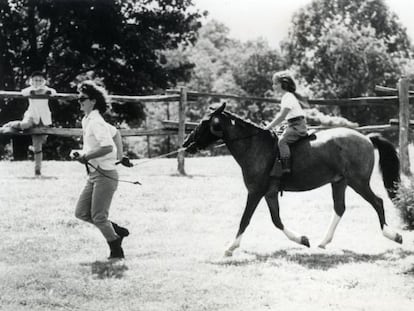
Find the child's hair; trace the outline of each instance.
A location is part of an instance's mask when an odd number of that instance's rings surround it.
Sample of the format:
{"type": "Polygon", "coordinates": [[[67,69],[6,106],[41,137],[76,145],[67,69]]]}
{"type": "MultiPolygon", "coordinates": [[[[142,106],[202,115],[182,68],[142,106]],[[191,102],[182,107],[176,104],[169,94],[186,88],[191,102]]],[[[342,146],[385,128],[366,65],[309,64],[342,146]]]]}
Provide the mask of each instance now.
{"type": "Polygon", "coordinates": [[[94,99],[96,103],[95,104],[94,109],[98,110],[101,114],[105,113],[108,107],[107,100],[107,91],[101,86],[100,86],[93,81],[91,80],[87,80],[82,82],[78,85],[78,92],[81,92],[87,95],[90,99],[94,99]]]}
{"type": "Polygon", "coordinates": [[[46,79],[46,77],[45,73],[44,73],[41,71],[33,71],[31,75],[30,74],[30,78],[32,78],[38,76],[43,78],[46,79]]]}
{"type": "Polygon", "coordinates": [[[307,103],[306,104],[307,99],[303,96],[300,94],[296,92],[296,84],[293,79],[289,71],[279,71],[281,72],[276,72],[273,76],[273,80],[277,80],[281,85],[281,88],[286,91],[292,93],[299,101],[302,105],[306,107],[307,103]]]}
{"type": "Polygon", "coordinates": [[[273,80],[277,80],[281,85],[281,88],[286,91],[289,92],[294,93],[296,90],[296,85],[291,75],[288,71],[279,71],[281,72],[276,72],[273,76],[273,80]]]}

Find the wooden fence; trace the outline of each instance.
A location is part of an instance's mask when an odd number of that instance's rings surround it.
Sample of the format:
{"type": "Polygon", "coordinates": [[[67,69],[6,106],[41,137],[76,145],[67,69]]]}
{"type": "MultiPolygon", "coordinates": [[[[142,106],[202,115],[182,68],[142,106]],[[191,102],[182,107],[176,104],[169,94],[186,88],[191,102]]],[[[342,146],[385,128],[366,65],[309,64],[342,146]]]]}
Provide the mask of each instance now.
{"type": "MultiPolygon", "coordinates": [[[[398,82],[396,88],[392,88],[380,86],[376,86],[376,91],[390,93],[394,95],[375,97],[365,97],[342,99],[309,99],[308,102],[311,105],[340,106],[351,106],[374,105],[378,106],[391,105],[399,105],[399,120],[390,120],[390,124],[380,125],[372,125],[359,127],[355,129],[365,133],[376,131],[383,131],[392,129],[399,126],[399,149],[401,164],[401,172],[406,175],[411,175],[408,150],[410,119],[410,103],[414,103],[414,96],[410,96],[410,93],[414,95],[414,91],[408,91],[409,82],[407,78],[401,77],[398,82]]],[[[201,97],[207,97],[217,99],[224,99],[247,100],[274,103],[279,104],[280,100],[272,98],[267,98],[240,96],[229,94],[223,94],[187,91],[183,88],[179,90],[168,90],[168,94],[181,94],[180,109],[185,111],[189,101],[194,101],[201,97]]],[[[186,123],[182,115],[180,115],[178,122],[165,122],[165,126],[171,129],[178,126],[178,131],[188,128],[193,128],[197,125],[193,123],[186,123]]],[[[184,173],[184,171],[179,169],[180,173],[184,173]]],[[[414,122],[410,125],[414,128],[414,122]]],[[[320,128],[328,128],[326,127],[317,127],[320,128]]]]}
{"type": "MultiPolygon", "coordinates": [[[[399,144],[402,174],[410,175],[410,166],[408,154],[408,139],[410,123],[410,113],[409,104],[414,102],[414,96],[409,96],[414,93],[408,90],[408,80],[403,76],[399,81],[396,89],[392,88],[377,86],[376,91],[389,93],[397,95],[375,97],[365,97],[342,99],[308,99],[310,105],[340,106],[383,105],[399,105],[399,121],[394,120],[390,124],[382,125],[364,126],[356,129],[365,133],[375,131],[381,131],[386,130],[399,125],[399,144]]],[[[131,96],[113,95],[109,96],[110,101],[127,102],[178,102],[178,121],[165,120],[163,129],[147,130],[146,131],[135,129],[121,129],[121,136],[145,136],[178,134],[178,144],[181,146],[184,141],[185,133],[191,131],[197,124],[185,122],[186,110],[191,101],[196,100],[201,97],[207,97],[217,99],[225,99],[246,100],[280,104],[280,100],[273,98],[250,97],[228,94],[206,93],[189,91],[183,87],[177,90],[168,90],[165,95],[143,96],[131,96]]],[[[81,129],[69,128],[38,128],[26,131],[20,134],[27,135],[48,134],[66,136],[78,136],[82,133],[81,129]]],[[[177,156],[178,166],[178,173],[185,175],[184,158],[184,151],[179,151],[177,156]]],[[[23,97],[20,92],[10,91],[0,91],[0,98],[19,98],[23,97]]],[[[78,94],[64,93],[59,93],[53,98],[64,99],[76,99],[78,94]]],[[[46,96],[35,96],[38,98],[49,98],[46,96]]]]}

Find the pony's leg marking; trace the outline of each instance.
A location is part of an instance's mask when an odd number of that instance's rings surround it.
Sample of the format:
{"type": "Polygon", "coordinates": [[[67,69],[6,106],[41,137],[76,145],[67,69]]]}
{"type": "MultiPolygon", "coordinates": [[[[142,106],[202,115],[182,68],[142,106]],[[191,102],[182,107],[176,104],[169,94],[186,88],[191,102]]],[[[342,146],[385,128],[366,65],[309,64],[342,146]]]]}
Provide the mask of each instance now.
{"type": "Polygon", "coordinates": [[[329,244],[331,242],[338,224],[340,223],[341,217],[339,216],[334,212],[332,216],[330,224],[328,229],[325,235],[325,238],[319,243],[318,247],[324,249],[328,243],[329,244]]]}
{"type": "Polygon", "coordinates": [[[242,235],[241,235],[237,237],[225,252],[225,256],[227,257],[231,257],[233,255],[233,251],[239,247],[241,242],[242,235]]]}
{"type": "Polygon", "coordinates": [[[382,231],[384,236],[389,239],[398,243],[402,244],[402,236],[398,233],[393,230],[386,225],[384,225],[382,231]]]}
{"type": "Polygon", "coordinates": [[[279,229],[284,232],[285,235],[291,240],[297,243],[305,246],[310,247],[309,239],[305,236],[302,236],[284,226],[280,218],[279,211],[278,192],[274,190],[270,190],[265,196],[269,209],[272,219],[273,224],[279,229]]]}
{"type": "Polygon", "coordinates": [[[302,243],[303,241],[302,236],[295,232],[285,227],[284,226],[283,232],[288,238],[289,239],[299,244],[304,244],[302,243]]]}
{"type": "Polygon", "coordinates": [[[254,213],[257,206],[263,195],[261,194],[253,193],[249,193],[247,199],[246,206],[242,216],[238,232],[234,241],[230,246],[225,252],[225,256],[232,256],[234,250],[238,248],[240,245],[242,235],[249,224],[252,216],[254,213]]]}
{"type": "Polygon", "coordinates": [[[370,188],[368,182],[361,186],[357,182],[353,187],[356,192],[358,193],[373,206],[376,211],[378,215],[383,235],[387,238],[400,244],[402,244],[403,239],[401,235],[390,228],[386,224],[384,211],[383,206],[383,200],[375,195],[370,188]]]}

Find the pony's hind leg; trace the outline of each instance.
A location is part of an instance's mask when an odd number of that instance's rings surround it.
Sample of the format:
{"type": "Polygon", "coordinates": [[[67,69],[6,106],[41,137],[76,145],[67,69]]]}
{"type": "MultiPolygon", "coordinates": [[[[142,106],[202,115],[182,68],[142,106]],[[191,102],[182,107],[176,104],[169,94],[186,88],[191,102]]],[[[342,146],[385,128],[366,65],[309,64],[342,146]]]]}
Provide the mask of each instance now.
{"type": "Polygon", "coordinates": [[[389,227],[386,222],[385,217],[383,205],[383,200],[375,195],[369,185],[369,182],[357,182],[355,183],[350,183],[350,186],[359,194],[373,206],[376,211],[378,215],[381,228],[383,235],[387,238],[398,243],[402,244],[402,236],[389,227]]]}
{"type": "Polygon", "coordinates": [[[250,222],[252,216],[258,204],[263,196],[263,194],[253,193],[249,193],[247,199],[246,207],[245,208],[235,240],[233,241],[225,252],[225,256],[232,256],[235,249],[237,249],[240,245],[241,240],[244,232],[250,222]]]}
{"type": "Polygon", "coordinates": [[[272,220],[272,221],[277,228],[283,231],[284,234],[291,240],[297,243],[305,246],[310,247],[309,239],[305,236],[302,236],[284,226],[280,218],[279,211],[278,192],[277,187],[275,190],[272,186],[273,190],[268,191],[265,196],[266,201],[268,205],[272,220]]]}
{"type": "Polygon", "coordinates": [[[345,190],[347,186],[345,178],[337,182],[332,183],[332,192],[334,204],[334,211],[331,220],[330,224],[323,240],[319,243],[318,247],[323,248],[332,241],[335,231],[345,211],[345,190]]]}

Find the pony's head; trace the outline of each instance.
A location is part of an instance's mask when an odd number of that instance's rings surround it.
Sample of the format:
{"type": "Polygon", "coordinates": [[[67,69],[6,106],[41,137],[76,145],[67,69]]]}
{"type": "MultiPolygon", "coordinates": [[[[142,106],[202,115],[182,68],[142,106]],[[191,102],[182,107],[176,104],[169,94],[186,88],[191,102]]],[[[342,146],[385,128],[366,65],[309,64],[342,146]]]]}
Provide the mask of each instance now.
{"type": "Polygon", "coordinates": [[[183,147],[185,147],[187,152],[194,153],[201,149],[204,149],[210,145],[214,142],[218,140],[223,136],[223,132],[221,120],[222,113],[224,110],[226,105],[224,102],[220,107],[216,109],[203,119],[199,124],[188,136],[183,143],[183,147]]]}

